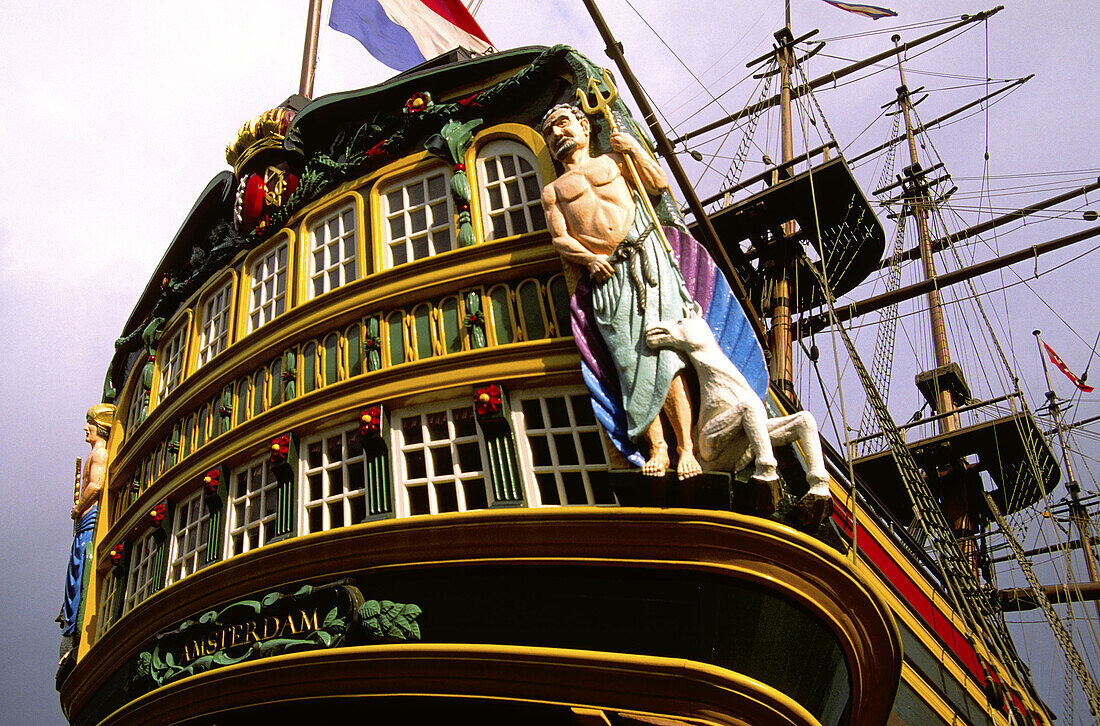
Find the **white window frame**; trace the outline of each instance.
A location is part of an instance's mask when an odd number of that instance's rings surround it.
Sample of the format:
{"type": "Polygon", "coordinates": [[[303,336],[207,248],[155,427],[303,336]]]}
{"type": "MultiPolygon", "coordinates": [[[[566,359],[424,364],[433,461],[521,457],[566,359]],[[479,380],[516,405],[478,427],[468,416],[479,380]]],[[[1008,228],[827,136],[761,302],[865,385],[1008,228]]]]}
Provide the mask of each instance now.
{"type": "Polygon", "coordinates": [[[233,471],[226,508],[228,515],[228,531],[224,551],[226,557],[242,554],[264,545],[275,536],[278,482],[271,473],[265,456],[233,471]],[[250,541],[251,533],[255,533],[255,546],[250,541]],[[239,548],[235,543],[237,536],[242,540],[239,548]]]}
{"type": "Polygon", "coordinates": [[[179,386],[183,379],[190,317],[189,315],[172,330],[172,335],[158,347],[157,362],[159,370],[157,399],[158,403],[179,386]]]}
{"type": "Polygon", "coordinates": [[[454,221],[454,208],[450,192],[451,171],[445,167],[434,167],[429,170],[386,186],[380,193],[384,267],[389,268],[423,259],[457,248],[457,234],[454,221]],[[437,177],[442,177],[441,195],[429,197],[429,184],[437,177]],[[395,195],[399,195],[401,206],[394,206],[395,195]],[[441,243],[445,232],[446,244],[441,243]],[[400,254],[395,255],[395,250],[400,250],[400,254]],[[393,234],[400,229],[400,235],[393,234]]]}
{"type": "MultiPolygon", "coordinates": [[[[155,528],[150,528],[149,532],[132,546],[130,556],[130,565],[125,589],[122,613],[127,613],[153,593],[153,577],[155,573],[157,546],[154,536],[155,528]]],[[[166,542],[159,546],[167,546],[166,542]]]]}
{"type": "Polygon", "coordinates": [[[476,165],[483,239],[494,240],[546,229],[546,224],[541,205],[542,182],[538,163],[534,155],[526,146],[510,139],[498,139],[490,142],[479,148],[476,165]],[[511,158],[514,173],[508,176],[502,158],[511,158]],[[493,205],[494,191],[500,204],[493,205]],[[521,160],[529,167],[525,171],[522,167],[521,160]],[[493,221],[498,217],[500,224],[493,221]]]}
{"type": "Polygon", "coordinates": [[[247,332],[251,333],[270,322],[286,311],[288,307],[290,242],[288,238],[283,235],[276,244],[259,255],[249,267],[249,303],[247,323],[247,332]]]}
{"type": "Polygon", "coordinates": [[[365,473],[365,455],[361,445],[353,452],[353,437],[357,437],[357,429],[337,428],[303,439],[300,448],[299,466],[300,470],[299,523],[298,532],[304,534],[357,524],[367,516],[367,491],[365,473]],[[319,465],[311,465],[309,452],[312,444],[321,444],[321,461],[319,465]],[[330,457],[329,441],[340,438],[340,458],[330,457]],[[319,511],[321,519],[320,529],[311,527],[311,513],[319,511]],[[342,524],[332,527],[332,514],[334,507],[341,512],[342,524]],[[361,517],[354,519],[353,500],[361,500],[361,517]],[[319,481],[321,493],[319,498],[312,497],[312,481],[319,481]],[[360,485],[356,490],[348,488],[357,478],[360,485]],[[337,472],[340,486],[334,486],[337,472]],[[358,474],[351,472],[354,467],[358,467],[358,474]]]}
{"type": "Polygon", "coordinates": [[[201,489],[179,503],[175,508],[172,531],[167,580],[169,584],[177,582],[202,568],[203,562],[210,540],[210,514],[203,500],[205,492],[201,489]]]}
{"type": "Polygon", "coordinates": [[[108,570],[103,579],[103,585],[98,608],[96,635],[97,639],[105,633],[115,621],[110,618],[107,612],[115,598],[117,592],[120,585],[124,588],[126,584],[125,582],[120,583],[121,578],[115,576],[113,568],[108,570]]]}
{"type": "Polygon", "coordinates": [[[357,279],[359,275],[358,232],[359,226],[356,213],[356,203],[352,201],[341,206],[310,225],[307,241],[308,273],[306,299],[309,300],[336,289],[357,279]]]}
{"type": "Polygon", "coordinates": [[[591,472],[608,471],[610,458],[607,442],[601,431],[598,423],[578,424],[572,398],[589,396],[587,389],[580,387],[535,390],[531,392],[517,392],[512,395],[512,419],[518,445],[518,452],[528,500],[532,506],[596,505],[591,483],[591,472]],[[580,440],[581,434],[598,436],[604,459],[600,464],[585,461],[585,452],[580,440]],[[579,473],[585,494],[586,501],[573,501],[568,498],[563,473],[579,473]],[[546,399],[563,399],[568,422],[565,426],[552,426],[546,399]],[[557,443],[558,437],[571,435],[578,464],[562,463],[557,443]],[[535,466],[531,437],[540,437],[545,441],[551,464],[535,466]],[[557,489],[559,504],[543,502],[539,477],[553,477],[557,489]],[[542,426],[533,426],[537,422],[527,420],[524,402],[536,402],[541,410],[542,426]]]}
{"type": "Polygon", "coordinates": [[[142,385],[142,370],[145,364],[140,363],[135,366],[136,370],[128,404],[125,430],[128,436],[143,420],[143,414],[147,414],[148,400],[148,393],[142,385]]]}
{"type": "Polygon", "coordinates": [[[203,296],[199,306],[199,343],[196,358],[196,369],[201,367],[227,348],[230,341],[230,328],[233,299],[233,279],[232,278],[203,296]]]}
{"type": "Polygon", "coordinates": [[[413,516],[410,489],[426,489],[430,511],[417,513],[440,514],[439,487],[452,486],[457,509],[447,509],[443,511],[469,511],[464,482],[482,481],[486,506],[492,505],[494,498],[489,477],[487,447],[480,427],[476,422],[471,405],[465,401],[452,401],[445,404],[437,404],[393,411],[391,418],[391,437],[396,498],[396,517],[413,516]],[[474,471],[461,471],[459,446],[466,446],[476,443],[482,469],[474,471]],[[424,477],[410,477],[407,461],[410,454],[416,457],[416,452],[422,452],[424,467],[424,477]],[[456,435],[456,413],[468,411],[474,434],[456,435]],[[409,441],[404,428],[404,419],[419,417],[420,441],[409,441]],[[450,471],[438,472],[433,449],[446,449],[451,461],[450,471]],[[448,429],[442,438],[430,439],[429,422],[433,417],[444,420],[448,429]]]}

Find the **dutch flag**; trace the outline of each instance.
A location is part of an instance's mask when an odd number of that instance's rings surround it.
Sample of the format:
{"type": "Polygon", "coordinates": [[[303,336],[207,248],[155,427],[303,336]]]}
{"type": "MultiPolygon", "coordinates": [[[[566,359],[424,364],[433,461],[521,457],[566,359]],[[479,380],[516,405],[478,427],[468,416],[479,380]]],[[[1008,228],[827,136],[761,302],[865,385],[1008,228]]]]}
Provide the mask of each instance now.
{"type": "Polygon", "coordinates": [[[440,54],[461,46],[478,53],[491,49],[492,45],[460,0],[332,0],[329,21],[329,26],[356,39],[379,61],[398,71],[406,70],[440,54]]]}

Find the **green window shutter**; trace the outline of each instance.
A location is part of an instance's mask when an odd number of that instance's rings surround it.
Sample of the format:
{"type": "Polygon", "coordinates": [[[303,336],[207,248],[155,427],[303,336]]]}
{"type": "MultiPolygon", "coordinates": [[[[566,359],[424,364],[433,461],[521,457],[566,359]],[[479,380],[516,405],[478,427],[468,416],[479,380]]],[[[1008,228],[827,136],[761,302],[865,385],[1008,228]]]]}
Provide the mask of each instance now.
{"type": "Polygon", "coordinates": [[[361,327],[358,322],[346,330],[346,334],[348,362],[348,376],[351,377],[359,375],[363,372],[363,351],[361,343],[361,327]]]}
{"type": "Polygon", "coordinates": [[[462,351],[462,341],[461,334],[462,328],[459,318],[459,308],[457,298],[450,297],[443,300],[440,305],[442,326],[443,348],[445,353],[455,353],[462,351]]]}
{"type": "Polygon", "coordinates": [[[517,300],[520,313],[527,340],[537,340],[547,337],[547,326],[545,316],[545,312],[539,283],[534,280],[526,280],[520,284],[517,290],[517,300]]]}
{"type": "Polygon", "coordinates": [[[241,380],[237,386],[236,415],[236,424],[239,425],[243,423],[248,419],[249,409],[249,403],[248,398],[251,375],[241,380]]]}
{"type": "MultiPolygon", "coordinates": [[[[253,384],[252,415],[257,416],[263,412],[264,408],[264,385],[266,376],[266,372],[265,368],[261,368],[254,373],[252,378],[253,384]]],[[[273,387],[280,385],[282,382],[273,382],[273,387]]]]}
{"type": "Polygon", "coordinates": [[[333,333],[324,338],[324,386],[332,385],[337,382],[339,378],[340,337],[337,333],[333,333]]]}
{"type": "Polygon", "coordinates": [[[551,307],[555,320],[555,327],[558,337],[569,337],[572,333],[570,311],[570,298],[564,275],[559,274],[551,278],[546,286],[551,302],[551,307]]]}
{"type": "Polygon", "coordinates": [[[413,309],[413,321],[417,354],[417,360],[423,360],[432,357],[434,353],[432,342],[431,327],[431,305],[423,304],[413,309]]]}
{"type": "Polygon", "coordinates": [[[403,326],[403,312],[397,310],[387,318],[387,325],[389,352],[389,360],[391,365],[396,365],[405,362],[405,351],[403,326]]]}
{"type": "Polygon", "coordinates": [[[270,541],[278,541],[293,536],[296,532],[297,488],[297,480],[299,449],[299,439],[294,433],[287,433],[288,443],[288,450],[286,460],[276,463],[270,462],[271,472],[277,482],[277,501],[275,537],[270,541]]]}
{"type": "Polygon", "coordinates": [[[284,379],[283,357],[275,359],[269,366],[270,376],[271,381],[268,393],[269,397],[268,406],[270,408],[280,404],[283,400],[284,391],[287,384],[284,379]]]}
{"type": "Polygon", "coordinates": [[[515,338],[511,316],[509,296],[509,292],[506,286],[501,285],[492,289],[489,293],[496,343],[500,345],[512,343],[515,338]]]}
{"type": "Polygon", "coordinates": [[[360,436],[364,454],[364,469],[367,492],[367,509],[365,521],[394,517],[393,498],[393,485],[391,476],[389,444],[389,413],[382,404],[368,407],[368,409],[377,409],[377,415],[380,420],[376,430],[365,432],[361,429],[360,436]]]}
{"type": "Polygon", "coordinates": [[[169,541],[169,533],[174,517],[175,505],[169,501],[166,505],[165,515],[160,527],[154,527],[153,536],[156,547],[151,575],[150,594],[156,593],[165,587],[167,576],[169,541]]]}
{"type": "Polygon", "coordinates": [[[215,468],[219,471],[217,492],[210,494],[204,494],[204,505],[209,513],[207,533],[207,548],[204,554],[203,564],[207,565],[222,560],[226,524],[224,504],[227,500],[228,483],[231,475],[230,469],[223,464],[215,468]]]}
{"type": "Polygon", "coordinates": [[[478,389],[498,388],[501,401],[500,406],[496,410],[479,413],[476,418],[484,439],[488,456],[487,472],[495,499],[489,506],[518,506],[524,503],[522,481],[517,462],[515,442],[507,414],[508,404],[506,391],[496,383],[474,388],[474,401],[479,396],[478,389]]]}

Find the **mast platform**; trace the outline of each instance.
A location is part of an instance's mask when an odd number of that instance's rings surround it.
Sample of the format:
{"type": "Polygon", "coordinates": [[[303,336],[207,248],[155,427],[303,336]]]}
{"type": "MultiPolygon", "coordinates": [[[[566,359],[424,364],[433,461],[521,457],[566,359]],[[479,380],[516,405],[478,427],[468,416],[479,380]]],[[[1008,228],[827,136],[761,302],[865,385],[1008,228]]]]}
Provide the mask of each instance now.
{"type": "MultiPolygon", "coordinates": [[[[1015,412],[1008,415],[977,423],[911,443],[909,447],[917,463],[932,482],[965,461],[963,487],[981,487],[977,473],[987,471],[996,489],[989,493],[1003,513],[1008,514],[1032,505],[1041,500],[1044,492],[1050,493],[1060,480],[1060,470],[1054,455],[1033,417],[1027,412],[1015,412]]],[[[890,452],[885,450],[855,459],[853,463],[856,474],[867,483],[903,526],[908,526],[913,518],[912,506],[890,452]]],[[[967,500],[980,516],[989,519],[978,489],[967,500]]]]}
{"type": "Polygon", "coordinates": [[[825,260],[826,274],[835,296],[849,292],[878,269],[885,245],[884,230],[842,156],[815,163],[812,168],[792,175],[789,164],[782,164],[750,181],[773,181],[770,186],[711,215],[710,219],[724,247],[733,252],[730,256],[754,304],[760,310],[767,279],[762,272],[775,264],[781,256],[792,252],[790,242],[802,242],[792,253],[795,277],[806,284],[792,285],[790,307],[795,313],[826,304],[824,298],[807,266],[825,260]],[[737,252],[747,239],[754,249],[747,254],[757,269],[736,261],[745,258],[737,252]],[[798,224],[795,236],[783,239],[779,232],[782,225],[793,220],[798,224]],[[816,231],[820,226],[820,239],[816,231]]]}

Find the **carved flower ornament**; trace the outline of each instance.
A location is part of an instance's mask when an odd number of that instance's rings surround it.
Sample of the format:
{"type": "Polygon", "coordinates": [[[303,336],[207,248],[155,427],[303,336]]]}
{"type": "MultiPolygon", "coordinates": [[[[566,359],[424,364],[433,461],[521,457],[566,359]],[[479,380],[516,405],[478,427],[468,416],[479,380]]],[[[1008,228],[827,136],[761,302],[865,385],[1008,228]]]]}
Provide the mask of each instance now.
{"type": "Polygon", "coordinates": [[[163,502],[157,505],[149,512],[153,522],[153,525],[158,527],[162,526],[166,511],[166,504],[163,502]]]}
{"type": "Polygon", "coordinates": [[[464,323],[467,328],[484,325],[484,314],[480,311],[479,311],[465,315],[464,323]]]}
{"type": "Polygon", "coordinates": [[[360,415],[360,423],[359,434],[364,437],[369,435],[378,433],[380,430],[382,417],[379,405],[372,405],[363,410],[360,415]]]}
{"type": "Polygon", "coordinates": [[[114,547],[109,551],[108,556],[111,560],[112,566],[116,566],[120,564],[124,553],[124,544],[120,543],[114,547]]]}
{"type": "Polygon", "coordinates": [[[475,404],[478,416],[482,416],[494,414],[500,410],[502,403],[502,392],[499,386],[495,384],[489,384],[488,386],[476,389],[475,396],[475,404]]]}
{"type": "Polygon", "coordinates": [[[289,455],[289,436],[284,434],[273,439],[271,443],[271,448],[270,461],[274,464],[278,464],[286,462],[289,455]]]}
{"type": "Polygon", "coordinates": [[[214,494],[218,490],[221,471],[217,467],[206,472],[203,478],[203,483],[204,489],[207,494],[214,494]]]}
{"type": "Polygon", "coordinates": [[[431,107],[433,103],[430,95],[425,92],[417,92],[406,102],[404,112],[410,115],[418,114],[431,107]]]}

